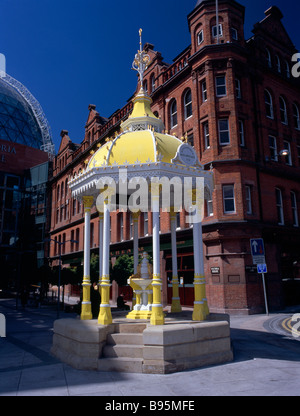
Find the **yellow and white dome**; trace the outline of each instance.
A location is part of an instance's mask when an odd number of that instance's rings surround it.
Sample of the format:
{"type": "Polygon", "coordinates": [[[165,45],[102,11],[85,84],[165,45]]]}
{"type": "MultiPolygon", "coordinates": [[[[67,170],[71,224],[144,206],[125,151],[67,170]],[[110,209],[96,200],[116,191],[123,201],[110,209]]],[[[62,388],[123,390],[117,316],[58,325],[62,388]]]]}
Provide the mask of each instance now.
{"type": "Polygon", "coordinates": [[[106,143],[95,153],[89,162],[88,168],[121,165],[131,165],[139,163],[146,163],[161,162],[170,163],[175,156],[180,145],[182,145],[182,141],[175,137],[168,134],[163,133],[164,126],[161,120],[156,117],[153,113],[150,106],[152,101],[148,94],[141,89],[137,96],[134,99],[134,105],[132,113],[128,119],[121,125],[123,132],[115,139],[106,143]]]}

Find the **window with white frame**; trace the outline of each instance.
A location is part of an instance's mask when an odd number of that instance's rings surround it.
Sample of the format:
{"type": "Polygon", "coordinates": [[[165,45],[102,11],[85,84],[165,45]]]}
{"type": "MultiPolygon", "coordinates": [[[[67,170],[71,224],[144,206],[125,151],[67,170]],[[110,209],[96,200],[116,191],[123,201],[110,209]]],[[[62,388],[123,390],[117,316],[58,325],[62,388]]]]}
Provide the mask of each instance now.
{"type": "Polygon", "coordinates": [[[291,204],[292,210],[293,226],[298,227],[299,225],[298,211],[297,204],[297,200],[295,192],[291,191],[291,204]]]}
{"type": "Polygon", "coordinates": [[[294,125],[295,129],[300,130],[300,122],[299,109],[298,107],[294,102],[293,107],[293,113],[294,125]]]}
{"type": "Polygon", "coordinates": [[[222,145],[226,145],[230,144],[230,137],[229,124],[229,120],[227,119],[222,119],[218,121],[219,129],[219,144],[222,145]]]}
{"type": "Polygon", "coordinates": [[[202,93],[202,101],[203,103],[207,101],[207,87],[206,80],[203,80],[201,87],[202,93]]]}
{"type": "MultiPolygon", "coordinates": [[[[218,34],[217,27],[217,25],[216,25],[212,27],[212,36],[215,38],[217,38],[218,34]]],[[[219,37],[222,37],[223,35],[223,31],[222,24],[219,24],[219,37]]]]}
{"type": "Polygon", "coordinates": [[[174,99],[171,104],[170,109],[170,114],[171,128],[177,126],[177,103],[175,99],[174,99]]]}
{"type": "Polygon", "coordinates": [[[210,196],[206,201],[207,216],[213,216],[213,203],[212,196],[210,196]]]}
{"type": "Polygon", "coordinates": [[[246,185],[245,189],[246,193],[246,212],[249,216],[250,215],[253,213],[252,204],[252,190],[251,186],[247,185],[246,185]]]}
{"type": "Polygon", "coordinates": [[[270,69],[272,67],[272,63],[271,54],[268,48],[266,48],[266,54],[267,64],[270,69]]]}
{"type": "Polygon", "coordinates": [[[271,160],[276,161],[278,161],[277,146],[277,139],[273,136],[269,136],[269,144],[270,154],[271,160]]]}
{"type": "Polygon", "coordinates": [[[284,149],[288,151],[288,153],[285,157],[285,160],[286,164],[291,166],[292,165],[292,161],[291,148],[290,142],[286,141],[284,141],[284,149]]]}
{"type": "Polygon", "coordinates": [[[204,122],[206,123],[203,123],[203,127],[204,143],[204,148],[206,149],[210,148],[210,143],[209,130],[209,126],[208,122],[204,122]]]}
{"type": "Polygon", "coordinates": [[[264,95],[265,100],[265,104],[266,116],[269,118],[273,119],[274,117],[273,102],[272,97],[269,91],[267,90],[265,90],[264,95]]]}
{"type": "Polygon", "coordinates": [[[241,93],[241,83],[239,78],[235,78],[235,83],[236,97],[237,99],[241,99],[242,98],[241,93]]]}
{"type": "Polygon", "coordinates": [[[279,99],[280,117],[282,123],[284,124],[288,124],[287,112],[286,103],[283,97],[280,96],[279,99]]]}
{"type": "Polygon", "coordinates": [[[204,40],[204,34],[203,30],[200,30],[197,35],[197,40],[199,46],[204,40]]]}
{"type": "Polygon", "coordinates": [[[226,79],[225,75],[221,75],[216,77],[216,95],[217,97],[221,97],[226,96],[227,92],[226,91],[226,79]]]}
{"type": "Polygon", "coordinates": [[[243,120],[239,120],[239,134],[240,142],[240,146],[244,147],[245,145],[245,139],[244,126],[244,122],[243,120]]]}
{"type": "Polygon", "coordinates": [[[190,89],[188,89],[185,94],[184,97],[184,115],[185,119],[186,119],[192,116],[192,94],[190,89]]]}
{"type": "Polygon", "coordinates": [[[231,214],[236,212],[235,204],[235,200],[234,185],[223,185],[223,201],[224,213],[227,214],[231,214]]]}
{"type": "Polygon", "coordinates": [[[279,225],[284,225],[284,217],[283,204],[282,193],[280,189],[278,188],[275,189],[276,198],[277,216],[277,220],[279,225]]]}
{"type": "Polygon", "coordinates": [[[153,73],[151,76],[151,91],[154,92],[156,88],[155,81],[155,76],[153,73]]]}

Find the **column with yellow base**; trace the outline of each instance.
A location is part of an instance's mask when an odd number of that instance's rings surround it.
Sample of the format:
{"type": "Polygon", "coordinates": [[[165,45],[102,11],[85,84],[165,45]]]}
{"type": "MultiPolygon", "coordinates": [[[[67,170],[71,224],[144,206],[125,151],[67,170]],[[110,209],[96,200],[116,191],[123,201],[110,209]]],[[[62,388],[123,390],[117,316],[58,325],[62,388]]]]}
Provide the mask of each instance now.
{"type": "Polygon", "coordinates": [[[98,323],[104,325],[108,325],[112,323],[112,317],[110,303],[110,286],[109,265],[110,257],[109,259],[110,241],[110,213],[109,202],[104,200],[103,233],[103,247],[102,268],[101,291],[101,301],[99,314],[98,319],[98,323]]]}
{"type": "Polygon", "coordinates": [[[153,290],[153,295],[152,312],[150,320],[150,324],[155,325],[164,325],[164,316],[162,304],[162,297],[161,293],[162,283],[160,276],[160,235],[159,237],[160,222],[159,209],[160,211],[159,202],[159,188],[157,189],[151,189],[152,195],[153,226],[153,280],[152,284],[153,290]]]}
{"type": "MultiPolygon", "coordinates": [[[[138,225],[138,221],[140,213],[140,211],[136,212],[132,212],[133,223],[133,244],[134,264],[134,274],[137,274],[138,266],[138,254],[139,256],[138,250],[139,246],[138,225]]],[[[138,300],[138,297],[134,290],[133,294],[132,305],[132,310],[137,303],[140,303],[140,295],[138,300]]]]}
{"type": "Polygon", "coordinates": [[[176,213],[172,207],[170,211],[171,232],[172,254],[172,297],[171,312],[181,312],[182,310],[180,302],[179,291],[178,271],[177,264],[177,253],[176,230],[176,213]]]}
{"type": "Polygon", "coordinates": [[[101,297],[101,289],[102,271],[103,255],[102,251],[103,243],[103,212],[100,212],[99,215],[99,279],[98,286],[100,295],[101,297]]]}
{"type": "Polygon", "coordinates": [[[91,304],[90,295],[91,282],[90,281],[90,230],[91,208],[93,203],[94,197],[90,196],[83,197],[84,210],[85,214],[84,233],[84,274],[82,286],[83,288],[83,293],[81,313],[81,320],[91,320],[92,318],[91,304]]]}
{"type": "Polygon", "coordinates": [[[203,243],[202,236],[202,223],[193,223],[194,256],[194,287],[195,297],[193,315],[192,319],[196,321],[200,321],[205,320],[209,312],[206,296],[204,269],[203,243]]]}
{"type": "Polygon", "coordinates": [[[193,217],[193,237],[194,259],[194,291],[195,295],[193,315],[192,314],[192,319],[196,321],[204,321],[209,313],[206,296],[206,286],[204,272],[204,260],[203,247],[202,224],[203,210],[204,198],[204,194],[203,190],[199,189],[195,190],[195,188],[192,192],[192,198],[196,211],[193,217]]]}

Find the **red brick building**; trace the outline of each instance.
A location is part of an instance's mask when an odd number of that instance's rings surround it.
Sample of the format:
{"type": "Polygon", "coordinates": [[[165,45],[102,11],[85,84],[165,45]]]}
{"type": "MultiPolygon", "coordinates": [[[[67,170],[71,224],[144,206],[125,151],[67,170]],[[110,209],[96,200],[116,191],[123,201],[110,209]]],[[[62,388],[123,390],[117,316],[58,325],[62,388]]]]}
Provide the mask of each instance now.
{"type": "MultiPolygon", "coordinates": [[[[205,262],[208,302],[211,310],[241,313],[252,313],[264,311],[264,304],[261,278],[253,267],[250,249],[250,238],[264,238],[268,272],[266,276],[269,307],[273,309],[300,302],[300,238],[299,217],[300,195],[300,83],[292,74],[292,55],[297,52],[281,21],[283,16],[277,7],[272,7],[265,12],[265,19],[254,25],[252,38],[244,39],[244,23],[245,7],[232,0],[219,0],[219,11],[217,19],[214,0],[199,1],[188,17],[188,24],[191,36],[191,45],[176,57],[171,65],[164,62],[161,54],[149,43],[144,46],[152,61],[145,74],[144,86],[153,100],[152,111],[162,119],[168,132],[193,144],[201,162],[207,169],[214,168],[215,188],[212,200],[207,202],[205,219],[203,223],[205,262]],[[282,155],[282,150],[288,150],[288,155],[282,155]]],[[[66,131],[62,131],[62,141],[53,167],[51,237],[63,243],[62,257],[65,265],[82,263],[83,244],[83,212],[80,202],[72,198],[68,186],[68,178],[83,169],[90,157],[105,140],[119,132],[120,124],[129,116],[132,106],[131,101],[107,119],[101,117],[94,106],[90,104],[85,136],[81,144],[73,144],[66,131]],[[68,240],[78,240],[74,244],[68,240]]],[[[192,234],[183,212],[178,217],[178,272],[184,283],[180,290],[182,304],[191,304],[193,297],[192,290],[193,268],[192,234]]],[[[129,213],[113,213],[111,227],[111,258],[126,253],[132,253],[132,219],[129,213]]],[[[167,302],[167,280],[171,259],[170,224],[168,215],[161,212],[161,275],[164,279],[164,295],[167,302]]],[[[140,249],[151,250],[151,213],[139,216],[140,249]]],[[[92,214],[91,247],[96,254],[99,250],[98,215],[95,209],[92,214]]],[[[57,263],[57,244],[51,247],[50,256],[53,265],[57,263]]]]}

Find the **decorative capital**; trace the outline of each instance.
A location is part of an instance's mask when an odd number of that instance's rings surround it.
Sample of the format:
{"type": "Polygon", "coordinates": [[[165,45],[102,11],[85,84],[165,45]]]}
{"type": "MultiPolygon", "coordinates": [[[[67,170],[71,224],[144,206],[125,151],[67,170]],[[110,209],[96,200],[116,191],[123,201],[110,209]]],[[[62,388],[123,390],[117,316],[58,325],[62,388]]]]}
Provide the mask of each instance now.
{"type": "Polygon", "coordinates": [[[93,196],[85,196],[81,199],[83,199],[83,201],[85,212],[87,209],[87,211],[91,210],[91,208],[93,204],[94,200],[93,196]]]}

